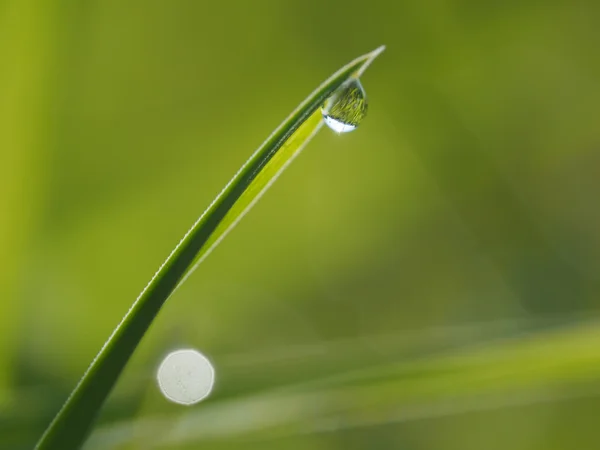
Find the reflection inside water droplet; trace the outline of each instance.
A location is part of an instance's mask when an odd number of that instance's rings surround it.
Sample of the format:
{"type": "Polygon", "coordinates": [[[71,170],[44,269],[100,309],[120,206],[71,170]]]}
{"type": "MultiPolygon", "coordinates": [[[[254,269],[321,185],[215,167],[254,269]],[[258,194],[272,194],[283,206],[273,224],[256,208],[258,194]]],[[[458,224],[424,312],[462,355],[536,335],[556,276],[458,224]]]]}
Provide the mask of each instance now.
{"type": "Polygon", "coordinates": [[[344,84],[339,88],[327,99],[322,108],[322,112],[325,123],[333,130],[339,133],[344,133],[356,129],[366,114],[367,110],[367,101],[366,94],[359,80],[354,78],[344,84]]]}

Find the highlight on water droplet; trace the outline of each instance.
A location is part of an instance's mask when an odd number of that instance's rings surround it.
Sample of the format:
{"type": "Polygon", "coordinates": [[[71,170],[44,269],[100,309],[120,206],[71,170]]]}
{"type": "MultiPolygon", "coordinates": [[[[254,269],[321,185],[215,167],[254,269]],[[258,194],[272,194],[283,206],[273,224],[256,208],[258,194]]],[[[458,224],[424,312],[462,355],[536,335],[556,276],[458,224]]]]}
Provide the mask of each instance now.
{"type": "Polygon", "coordinates": [[[322,112],[325,123],[333,130],[339,133],[345,133],[356,129],[367,113],[367,99],[366,94],[358,78],[352,78],[337,89],[325,102],[322,108],[322,112]]]}
{"type": "Polygon", "coordinates": [[[159,388],[164,396],[172,402],[184,405],[192,405],[204,399],[209,395],[213,388],[215,375],[213,366],[207,358],[196,350],[188,349],[183,349],[169,353],[161,363],[157,373],[157,379],[159,388]]]}

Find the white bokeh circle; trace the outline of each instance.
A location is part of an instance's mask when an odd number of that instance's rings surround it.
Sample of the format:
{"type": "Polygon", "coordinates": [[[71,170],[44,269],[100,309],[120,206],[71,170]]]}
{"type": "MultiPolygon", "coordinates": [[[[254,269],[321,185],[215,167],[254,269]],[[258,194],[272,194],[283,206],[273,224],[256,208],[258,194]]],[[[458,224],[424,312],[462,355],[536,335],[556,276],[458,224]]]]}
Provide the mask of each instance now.
{"type": "Polygon", "coordinates": [[[213,387],[215,375],[213,366],[209,360],[203,355],[197,351],[192,349],[184,349],[170,352],[160,364],[157,374],[157,379],[160,390],[167,399],[173,402],[184,405],[192,405],[206,398],[210,393],[213,387]]]}

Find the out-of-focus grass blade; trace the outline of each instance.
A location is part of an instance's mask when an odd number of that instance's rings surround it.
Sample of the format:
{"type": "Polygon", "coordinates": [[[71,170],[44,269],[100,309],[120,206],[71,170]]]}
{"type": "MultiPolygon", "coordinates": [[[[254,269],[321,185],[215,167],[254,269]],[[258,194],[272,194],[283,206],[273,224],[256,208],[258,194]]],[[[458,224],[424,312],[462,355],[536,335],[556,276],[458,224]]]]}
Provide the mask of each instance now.
{"type": "Polygon", "coordinates": [[[320,107],[327,98],[349,78],[361,75],[368,66],[385,48],[381,47],[358,58],[341,68],[312,93],[271,135],[248,160],[210,206],[192,227],[162,265],[109,338],[40,440],[36,448],[50,450],[68,450],[80,447],[89,431],[92,423],[130,357],[162,306],[177,287],[237,223],[262,195],[322,126],[320,107]]]}
{"type": "Polygon", "coordinates": [[[108,426],[90,440],[90,450],[122,438],[121,445],[132,435],[127,430],[134,426],[152,436],[153,430],[170,429],[169,436],[154,436],[159,448],[170,448],[208,440],[227,440],[239,438],[268,439],[285,435],[325,432],[344,427],[359,427],[431,418],[468,412],[600,395],[600,333],[597,320],[559,329],[525,333],[484,343],[472,343],[447,351],[366,367],[359,356],[353,368],[319,378],[212,403],[192,413],[182,416],[149,418],[108,426]]]}

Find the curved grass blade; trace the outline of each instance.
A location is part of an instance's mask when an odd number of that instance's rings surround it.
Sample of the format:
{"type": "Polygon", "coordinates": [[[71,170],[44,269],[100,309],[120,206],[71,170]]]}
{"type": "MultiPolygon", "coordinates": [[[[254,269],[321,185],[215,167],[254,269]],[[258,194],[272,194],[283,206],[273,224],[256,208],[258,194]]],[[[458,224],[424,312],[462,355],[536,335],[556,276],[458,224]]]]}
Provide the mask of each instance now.
{"type": "Polygon", "coordinates": [[[150,281],[106,342],[78,384],[41,438],[36,448],[40,450],[67,450],[79,448],[84,441],[96,416],[132,354],[164,303],[191,272],[241,219],[322,126],[320,107],[329,96],[348,79],[360,76],[372,61],[384,50],[383,46],[358,58],[341,68],[313,92],[271,135],[248,160],[178,244],[150,281]]]}

